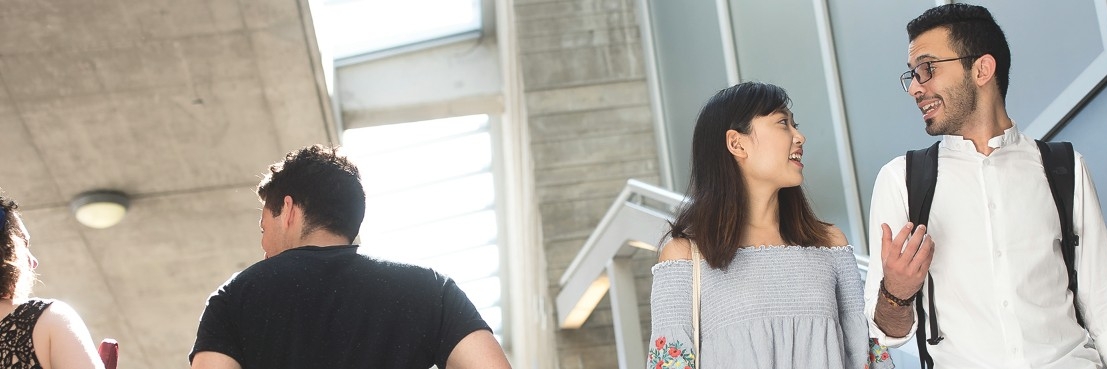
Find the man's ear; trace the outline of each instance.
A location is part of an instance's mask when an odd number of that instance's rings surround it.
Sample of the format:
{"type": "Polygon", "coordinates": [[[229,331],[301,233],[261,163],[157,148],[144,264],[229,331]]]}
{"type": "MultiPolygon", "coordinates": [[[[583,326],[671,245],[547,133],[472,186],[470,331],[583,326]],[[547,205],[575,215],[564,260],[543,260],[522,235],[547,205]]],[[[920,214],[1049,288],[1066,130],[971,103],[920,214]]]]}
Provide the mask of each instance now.
{"type": "Polygon", "coordinates": [[[971,70],[974,83],[978,86],[982,86],[995,79],[996,67],[996,60],[991,54],[984,54],[975,61],[971,70]]]}
{"type": "Polygon", "coordinates": [[[295,212],[301,210],[294,206],[295,204],[291,196],[287,195],[283,198],[282,209],[280,217],[281,222],[284,223],[285,227],[286,228],[290,227],[294,219],[303,215],[295,212]]]}
{"type": "Polygon", "coordinates": [[[743,146],[745,136],[735,130],[727,130],[725,138],[727,150],[734,156],[740,158],[746,158],[748,154],[743,146]]]}

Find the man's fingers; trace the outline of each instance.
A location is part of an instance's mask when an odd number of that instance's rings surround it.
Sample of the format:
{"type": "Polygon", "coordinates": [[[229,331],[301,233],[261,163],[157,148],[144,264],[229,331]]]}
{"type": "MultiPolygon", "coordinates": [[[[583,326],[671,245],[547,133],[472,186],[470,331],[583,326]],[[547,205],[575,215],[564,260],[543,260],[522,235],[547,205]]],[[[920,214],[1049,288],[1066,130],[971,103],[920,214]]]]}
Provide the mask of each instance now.
{"type": "Polygon", "coordinates": [[[882,235],[882,245],[881,254],[882,258],[885,262],[891,258],[894,254],[890,253],[893,248],[897,249],[895,250],[898,255],[899,248],[893,247],[891,235],[891,230],[887,223],[881,223],[882,235]]]}
{"type": "Polygon", "coordinates": [[[926,225],[919,225],[911,234],[903,251],[904,254],[909,256],[913,258],[917,254],[920,249],[923,239],[926,234],[926,225]]]}
{"type": "Polygon", "coordinates": [[[924,275],[928,270],[933,258],[934,250],[934,243],[932,238],[928,235],[924,235],[919,246],[918,251],[909,264],[908,270],[916,273],[920,272],[924,275]]]}
{"type": "Polygon", "coordinates": [[[882,251],[884,276],[886,287],[894,295],[902,297],[913,293],[924,278],[932,260],[933,250],[933,242],[926,233],[926,226],[916,226],[909,221],[892,239],[891,228],[886,224],[882,224],[882,251]]]}
{"type": "Polygon", "coordinates": [[[907,222],[899,231],[893,240],[890,226],[886,223],[881,223],[882,231],[882,247],[881,254],[884,264],[900,259],[904,253],[903,247],[913,225],[911,222],[907,222]]]}
{"type": "Polygon", "coordinates": [[[914,253],[910,253],[903,249],[904,244],[910,235],[913,224],[909,221],[897,234],[895,238],[892,241],[896,254],[905,253],[903,254],[911,255],[914,253]]]}

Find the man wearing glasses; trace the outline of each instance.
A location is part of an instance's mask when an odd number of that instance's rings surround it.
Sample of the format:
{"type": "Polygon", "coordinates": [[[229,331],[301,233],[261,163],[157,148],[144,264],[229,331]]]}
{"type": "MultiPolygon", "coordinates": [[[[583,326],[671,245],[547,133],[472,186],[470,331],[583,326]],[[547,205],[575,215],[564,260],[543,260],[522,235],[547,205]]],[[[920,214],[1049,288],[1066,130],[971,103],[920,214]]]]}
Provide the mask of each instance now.
{"type": "Polygon", "coordinates": [[[919,330],[923,361],[937,368],[1102,368],[1107,356],[1107,233],[1095,191],[1081,155],[1075,154],[1073,224],[1079,243],[1074,256],[1079,290],[1074,295],[1068,288],[1068,272],[1058,245],[1061,238],[1060,222],[1035,140],[1020,133],[1005,107],[1011,56],[1004,34],[986,8],[963,4],[948,4],[930,9],[907,25],[909,40],[908,71],[901,76],[902,87],[916,101],[928,134],[942,137],[938,149],[938,174],[927,227],[909,224],[904,155],[892,160],[880,170],[874,187],[869,220],[871,256],[865,294],[871,334],[887,346],[901,346],[919,330]],[[912,300],[925,285],[924,315],[917,314],[912,300]],[[1081,309],[1085,330],[1078,321],[1074,302],[1081,309]]]}

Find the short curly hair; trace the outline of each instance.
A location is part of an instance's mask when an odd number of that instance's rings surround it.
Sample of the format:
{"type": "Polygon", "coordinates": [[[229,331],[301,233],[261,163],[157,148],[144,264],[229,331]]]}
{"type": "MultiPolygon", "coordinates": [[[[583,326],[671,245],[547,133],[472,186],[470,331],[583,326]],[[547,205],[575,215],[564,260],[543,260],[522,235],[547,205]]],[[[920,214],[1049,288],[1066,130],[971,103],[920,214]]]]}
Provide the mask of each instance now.
{"type": "Polygon", "coordinates": [[[0,190],[0,227],[0,277],[0,298],[9,299],[24,298],[28,296],[35,279],[34,274],[30,267],[28,250],[24,247],[17,247],[15,240],[20,239],[26,242],[28,238],[19,225],[20,220],[18,206],[14,200],[2,196],[2,190],[0,190]]]}
{"type": "Polygon", "coordinates": [[[288,195],[303,209],[305,223],[302,235],[306,235],[316,230],[322,229],[348,238],[351,243],[358,234],[365,212],[365,194],[358,168],[335,148],[318,145],[312,145],[288,153],[282,161],[271,165],[268,173],[260,182],[257,188],[257,194],[264,203],[265,209],[276,217],[283,212],[283,198],[288,195]]]}

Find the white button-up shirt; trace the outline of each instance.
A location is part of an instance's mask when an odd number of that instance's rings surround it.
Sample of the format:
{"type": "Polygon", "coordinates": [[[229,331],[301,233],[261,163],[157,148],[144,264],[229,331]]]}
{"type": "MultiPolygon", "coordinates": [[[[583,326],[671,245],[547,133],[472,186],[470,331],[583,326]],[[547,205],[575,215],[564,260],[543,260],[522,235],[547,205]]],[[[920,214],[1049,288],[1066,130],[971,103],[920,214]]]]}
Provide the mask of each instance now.
{"type": "MultiPolygon", "coordinates": [[[[1036,143],[1012,127],[987,143],[995,149],[988,157],[977,152],[972,142],[959,136],[944,136],[939,147],[939,171],[927,230],[936,247],[931,267],[939,329],[946,339],[928,348],[937,368],[1098,368],[1107,360],[1107,233],[1093,183],[1078,152],[1075,159],[1074,230],[1079,237],[1076,258],[1080,306],[1091,337],[1076,322],[1071,292],[1067,288],[1067,273],[1060,249],[1061,228],[1036,143]],[[1097,348],[1093,343],[1095,338],[1102,338],[1097,348]]],[[[883,274],[881,259],[881,223],[887,223],[895,234],[908,222],[908,198],[905,181],[905,158],[901,155],[884,166],[877,176],[871,202],[869,224],[870,266],[865,290],[866,310],[870,323],[870,333],[888,346],[897,347],[909,340],[920,323],[917,316],[907,338],[890,338],[873,321],[877,303],[887,303],[877,294],[883,274]]]]}

